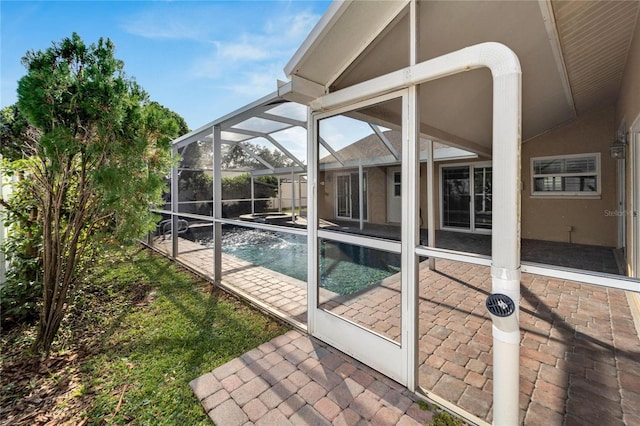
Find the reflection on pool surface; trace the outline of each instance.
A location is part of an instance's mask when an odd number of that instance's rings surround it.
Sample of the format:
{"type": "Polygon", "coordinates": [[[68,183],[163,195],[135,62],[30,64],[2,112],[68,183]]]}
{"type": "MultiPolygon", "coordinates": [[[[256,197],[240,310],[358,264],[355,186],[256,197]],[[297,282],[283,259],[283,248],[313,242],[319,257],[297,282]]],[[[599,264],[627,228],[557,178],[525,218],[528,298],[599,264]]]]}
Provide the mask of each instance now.
{"type": "MultiPolygon", "coordinates": [[[[400,271],[400,255],[353,245],[322,240],[320,246],[320,287],[342,295],[352,294],[377,283],[400,271]]],[[[222,243],[223,252],[254,264],[306,282],[307,278],[307,253],[306,236],[248,228],[224,226],[223,230],[222,243]]],[[[207,238],[199,238],[196,234],[195,239],[202,244],[208,245],[211,239],[209,230],[207,238]]]]}

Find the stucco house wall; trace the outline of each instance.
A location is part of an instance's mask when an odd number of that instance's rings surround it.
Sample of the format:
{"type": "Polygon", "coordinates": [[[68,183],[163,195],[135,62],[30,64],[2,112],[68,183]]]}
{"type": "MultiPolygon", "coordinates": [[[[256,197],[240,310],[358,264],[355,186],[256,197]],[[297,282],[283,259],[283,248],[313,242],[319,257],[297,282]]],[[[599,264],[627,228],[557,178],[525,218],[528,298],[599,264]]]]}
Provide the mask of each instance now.
{"type": "Polygon", "coordinates": [[[387,198],[386,181],[387,177],[385,168],[381,167],[374,167],[372,168],[367,168],[368,190],[368,206],[369,222],[378,223],[387,223],[387,198]]]}
{"type": "MultiPolygon", "coordinates": [[[[617,210],[616,179],[616,161],[610,157],[609,149],[615,130],[615,108],[611,106],[591,111],[564,125],[522,143],[522,238],[612,247],[617,245],[617,216],[610,213],[617,210]],[[531,195],[531,158],[538,157],[586,153],[600,153],[601,181],[601,195],[595,198],[563,197],[540,197],[531,195]]],[[[368,194],[369,216],[368,223],[387,223],[387,167],[375,167],[365,169],[368,175],[369,189],[368,194]]],[[[334,218],[335,188],[335,175],[328,180],[323,177],[332,172],[321,173],[320,181],[326,181],[319,209],[322,218],[334,218]]],[[[484,157],[473,161],[455,160],[436,163],[434,176],[436,229],[440,229],[440,184],[441,168],[448,165],[488,162],[484,157]]],[[[426,191],[427,180],[426,163],[421,163],[420,168],[420,228],[427,229],[427,213],[428,203],[426,191]]],[[[354,169],[343,172],[358,172],[354,169]]]]}
{"type": "Polygon", "coordinates": [[[320,171],[318,174],[318,181],[320,184],[318,187],[318,217],[326,219],[327,218],[334,218],[334,211],[335,189],[334,178],[331,172],[324,172],[320,171]]]}
{"type": "Polygon", "coordinates": [[[575,243],[615,247],[617,242],[617,216],[605,213],[616,209],[616,161],[610,157],[609,149],[615,131],[613,106],[582,115],[570,123],[524,142],[522,146],[522,238],[569,242],[569,227],[571,227],[571,242],[575,243]],[[597,198],[537,198],[531,195],[531,157],[588,153],[601,153],[601,196],[597,198]]]}

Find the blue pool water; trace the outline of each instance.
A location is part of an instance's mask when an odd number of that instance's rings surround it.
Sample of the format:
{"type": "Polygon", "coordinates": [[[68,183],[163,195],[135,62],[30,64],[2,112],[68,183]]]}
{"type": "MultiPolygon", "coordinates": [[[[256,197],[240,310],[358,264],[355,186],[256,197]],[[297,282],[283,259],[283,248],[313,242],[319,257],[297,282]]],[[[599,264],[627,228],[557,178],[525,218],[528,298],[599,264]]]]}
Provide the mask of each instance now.
{"type": "MultiPolygon", "coordinates": [[[[336,293],[344,295],[352,294],[371,286],[400,271],[400,255],[337,242],[322,241],[320,247],[320,286],[336,293]]],[[[222,246],[223,252],[255,264],[303,281],[307,281],[307,253],[306,236],[294,235],[240,227],[227,228],[223,230],[222,246]]]]}

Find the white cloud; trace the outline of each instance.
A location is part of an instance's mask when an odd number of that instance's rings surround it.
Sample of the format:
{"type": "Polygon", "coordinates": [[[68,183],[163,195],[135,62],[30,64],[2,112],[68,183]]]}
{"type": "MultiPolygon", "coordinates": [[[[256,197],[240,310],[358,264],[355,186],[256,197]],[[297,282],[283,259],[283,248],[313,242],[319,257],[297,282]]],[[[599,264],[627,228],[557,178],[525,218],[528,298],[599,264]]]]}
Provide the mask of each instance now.
{"type": "Polygon", "coordinates": [[[319,16],[308,12],[302,12],[292,17],[294,18],[290,20],[286,33],[287,38],[299,44],[309,33],[310,31],[319,19],[319,16]]]}
{"type": "Polygon", "coordinates": [[[166,40],[182,40],[188,55],[180,58],[183,72],[180,78],[191,79],[191,83],[213,91],[216,103],[226,103],[230,107],[250,102],[276,90],[276,79],[286,79],[283,68],[320,17],[311,11],[313,6],[300,2],[269,2],[267,8],[263,2],[258,6],[240,3],[233,4],[213,2],[204,4],[197,3],[182,3],[180,9],[175,7],[147,9],[143,13],[133,16],[124,23],[125,31],[142,37],[166,40]],[[259,7],[260,13],[250,8],[259,7]]]}
{"type": "Polygon", "coordinates": [[[209,34],[209,30],[201,16],[193,15],[188,13],[171,11],[169,14],[167,10],[148,10],[143,13],[137,14],[124,19],[122,25],[123,30],[131,34],[150,39],[168,39],[185,40],[206,41],[209,34]]]}
{"type": "Polygon", "coordinates": [[[252,61],[265,59],[269,58],[270,53],[259,45],[248,42],[230,43],[215,42],[218,48],[218,55],[226,60],[236,61],[247,60],[252,61]]]}
{"type": "Polygon", "coordinates": [[[244,97],[249,101],[263,96],[276,90],[276,79],[286,79],[282,69],[319,18],[319,16],[306,11],[294,14],[280,15],[273,19],[268,19],[265,24],[254,31],[234,34],[225,34],[225,38],[220,38],[210,43],[205,53],[195,60],[189,68],[191,77],[197,79],[215,80],[215,84],[232,94],[244,97]]]}
{"type": "Polygon", "coordinates": [[[256,67],[251,70],[243,71],[236,75],[229,84],[223,85],[226,89],[234,93],[251,97],[256,98],[263,96],[276,90],[276,79],[283,79],[283,74],[278,65],[270,64],[271,65],[256,67]]]}

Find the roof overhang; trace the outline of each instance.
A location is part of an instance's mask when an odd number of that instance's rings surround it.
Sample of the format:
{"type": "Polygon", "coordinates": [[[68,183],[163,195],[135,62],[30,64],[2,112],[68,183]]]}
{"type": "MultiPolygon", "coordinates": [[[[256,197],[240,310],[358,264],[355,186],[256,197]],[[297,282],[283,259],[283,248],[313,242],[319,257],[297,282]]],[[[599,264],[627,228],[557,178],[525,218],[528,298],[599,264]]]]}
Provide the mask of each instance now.
{"type": "MultiPolygon", "coordinates": [[[[638,20],[639,1],[561,1],[510,1],[427,1],[418,3],[418,63],[479,43],[492,41],[504,44],[516,53],[522,66],[523,119],[522,138],[527,140],[573,119],[583,111],[613,104],[617,96],[630,45],[638,20]]],[[[409,67],[409,1],[355,2],[334,2],[287,65],[284,72],[293,80],[287,96],[295,96],[297,78],[315,85],[315,93],[331,93],[409,67]]],[[[492,84],[488,69],[479,69],[420,85],[421,128],[424,135],[482,154],[490,151],[492,143],[491,137],[492,84]]],[[[313,94],[308,91],[300,99],[309,104],[313,94]]]]}

